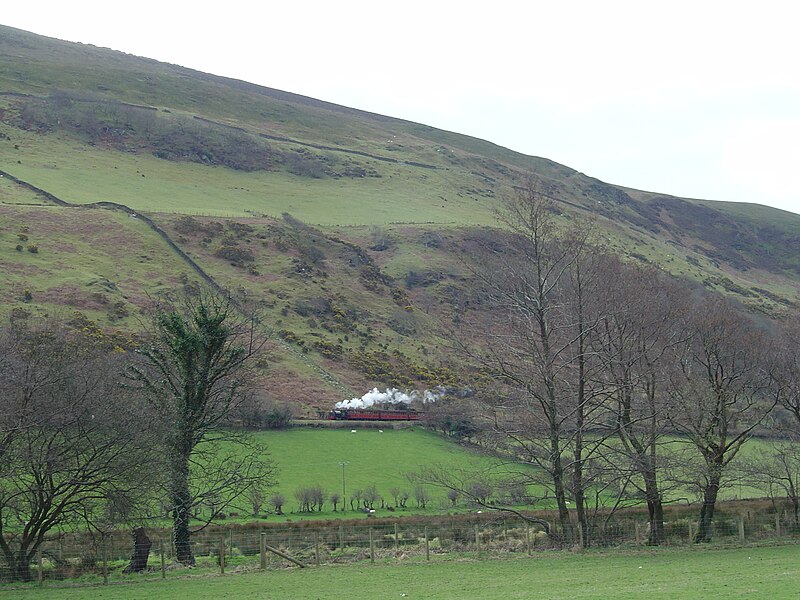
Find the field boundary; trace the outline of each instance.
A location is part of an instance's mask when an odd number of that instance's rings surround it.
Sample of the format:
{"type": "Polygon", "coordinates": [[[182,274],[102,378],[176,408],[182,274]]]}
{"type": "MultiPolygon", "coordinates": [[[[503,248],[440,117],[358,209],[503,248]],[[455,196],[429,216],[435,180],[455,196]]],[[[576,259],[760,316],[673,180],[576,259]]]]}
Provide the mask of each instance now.
{"type": "MultiPolygon", "coordinates": [[[[199,532],[193,535],[193,547],[197,564],[190,569],[176,563],[167,530],[150,530],[150,561],[147,571],[131,574],[123,573],[134,547],[117,536],[101,535],[63,536],[46,542],[32,568],[32,582],[48,589],[130,583],[216,574],[270,571],[295,567],[299,563],[309,567],[361,563],[399,564],[413,562],[498,559],[565,551],[576,553],[614,549],[623,552],[652,552],[656,547],[647,545],[647,521],[641,514],[625,516],[604,522],[593,530],[591,548],[582,548],[556,527],[550,536],[537,525],[519,518],[474,513],[448,518],[362,520],[308,524],[276,524],[261,529],[231,528],[199,532]]],[[[800,530],[789,513],[757,514],[741,512],[720,517],[714,522],[714,543],[695,544],[691,541],[698,522],[688,518],[675,518],[665,523],[666,539],[658,548],[711,550],[791,544],[800,540],[800,530]]],[[[20,584],[0,585],[0,591],[9,590],[20,584]]],[[[6,575],[0,565],[0,578],[6,575]]]]}

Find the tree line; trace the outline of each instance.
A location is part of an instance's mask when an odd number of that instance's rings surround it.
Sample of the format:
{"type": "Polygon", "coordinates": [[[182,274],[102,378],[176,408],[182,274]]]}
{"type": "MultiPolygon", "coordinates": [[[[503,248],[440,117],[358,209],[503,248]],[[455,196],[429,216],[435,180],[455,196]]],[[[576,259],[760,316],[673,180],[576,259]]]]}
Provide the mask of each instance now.
{"type": "MultiPolygon", "coordinates": [[[[564,536],[588,546],[593,530],[617,508],[643,502],[649,510],[649,543],[662,543],[665,498],[686,489],[702,498],[695,542],[709,542],[719,491],[730,482],[730,465],[745,444],[759,432],[782,437],[785,441],[775,458],[740,462],[749,468],[750,479],[782,486],[793,501],[800,465],[794,441],[800,433],[800,371],[797,317],[778,323],[755,317],[727,300],[648,265],[628,262],[593,239],[590,227],[574,219],[557,219],[558,209],[531,184],[506,201],[499,215],[509,234],[484,237],[468,264],[477,285],[472,305],[479,309],[464,312],[452,336],[459,354],[472,365],[477,393],[471,414],[464,406],[438,408],[442,429],[479,439],[503,457],[503,486],[544,486],[564,536]]],[[[491,508],[504,508],[471,493],[470,487],[495,475],[427,468],[418,473],[418,480],[448,488],[491,508]]]]}

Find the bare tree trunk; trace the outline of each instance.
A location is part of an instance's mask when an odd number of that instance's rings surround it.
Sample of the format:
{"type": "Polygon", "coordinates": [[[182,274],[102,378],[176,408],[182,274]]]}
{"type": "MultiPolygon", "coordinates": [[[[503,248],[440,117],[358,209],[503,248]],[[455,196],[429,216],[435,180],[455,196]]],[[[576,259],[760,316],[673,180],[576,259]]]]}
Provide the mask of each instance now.
{"type": "Polygon", "coordinates": [[[33,579],[30,569],[30,562],[32,554],[26,546],[21,548],[15,552],[10,547],[3,539],[2,541],[2,555],[8,567],[10,580],[27,582],[33,579]]]}
{"type": "Polygon", "coordinates": [[[581,260],[576,260],[574,267],[573,280],[575,300],[575,311],[577,318],[577,338],[578,344],[576,356],[578,367],[578,377],[577,404],[575,412],[575,435],[573,459],[573,495],[576,507],[576,517],[580,526],[581,546],[588,547],[590,538],[590,529],[586,513],[584,485],[584,444],[583,433],[586,426],[587,410],[587,381],[586,377],[587,363],[586,351],[587,329],[585,309],[585,295],[583,266],[581,260]]]}
{"type": "Polygon", "coordinates": [[[583,470],[583,440],[582,436],[583,418],[583,410],[580,406],[578,410],[579,416],[576,425],[579,428],[576,433],[573,468],[573,496],[575,503],[577,521],[580,525],[581,542],[584,547],[589,546],[590,529],[586,513],[583,470]]]}
{"type": "Polygon", "coordinates": [[[566,492],[564,484],[564,473],[560,450],[560,439],[557,433],[551,435],[551,448],[552,476],[554,487],[554,492],[558,509],[559,517],[559,521],[561,525],[565,541],[572,541],[573,537],[572,525],[569,516],[569,511],[566,502],[566,492]]]}
{"type": "Polygon", "coordinates": [[[644,474],[645,484],[645,492],[648,509],[649,519],[649,524],[648,545],[661,545],[664,541],[664,520],[663,505],[657,483],[655,470],[644,474]]]}
{"type": "Polygon", "coordinates": [[[152,544],[143,527],[139,527],[133,530],[132,534],[134,549],[132,557],[129,564],[124,568],[123,573],[129,573],[147,571],[149,556],[152,544]]]}
{"type": "Polygon", "coordinates": [[[17,581],[32,581],[33,579],[30,566],[30,560],[26,553],[20,552],[17,558],[16,564],[14,568],[14,576],[17,581]]]}
{"type": "Polygon", "coordinates": [[[721,475],[721,470],[718,472],[712,472],[710,480],[704,491],[703,503],[701,507],[698,529],[694,539],[694,543],[707,543],[711,541],[713,533],[713,520],[716,502],[719,490],[721,475]]]}

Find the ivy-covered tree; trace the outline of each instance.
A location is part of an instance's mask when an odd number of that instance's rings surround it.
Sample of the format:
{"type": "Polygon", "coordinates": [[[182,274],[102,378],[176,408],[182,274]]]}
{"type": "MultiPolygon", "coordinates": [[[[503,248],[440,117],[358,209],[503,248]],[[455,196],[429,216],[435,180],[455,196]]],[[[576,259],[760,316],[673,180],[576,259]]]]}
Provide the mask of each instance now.
{"type": "Polygon", "coordinates": [[[262,458],[260,448],[243,453],[232,452],[221,461],[219,439],[225,436],[223,426],[244,398],[246,390],[246,364],[259,348],[255,334],[255,321],[243,317],[232,305],[230,299],[212,291],[205,290],[195,295],[186,295],[180,304],[157,307],[153,320],[154,330],[149,340],[138,349],[141,360],[130,368],[130,377],[141,386],[164,426],[164,450],[168,459],[168,496],[173,522],[173,538],[178,562],[191,565],[195,562],[190,540],[190,520],[195,507],[208,506],[208,499],[213,497],[215,502],[207,521],[211,521],[222,508],[270,478],[272,468],[262,458]],[[202,477],[192,477],[192,466],[202,469],[202,477]],[[214,452],[202,452],[210,446],[214,452]]]}

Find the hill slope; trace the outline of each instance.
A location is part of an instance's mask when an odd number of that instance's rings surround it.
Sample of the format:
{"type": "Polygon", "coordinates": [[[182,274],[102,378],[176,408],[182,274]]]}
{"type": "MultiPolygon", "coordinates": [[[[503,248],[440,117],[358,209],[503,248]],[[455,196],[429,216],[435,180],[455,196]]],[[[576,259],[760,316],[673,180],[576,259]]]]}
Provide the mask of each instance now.
{"type": "Polygon", "coordinates": [[[300,399],[311,409],[372,385],[433,386],[452,377],[441,327],[470,295],[460,255],[481,227],[493,225],[497,201],[532,176],[541,190],[556,201],[565,218],[586,217],[609,246],[635,260],[658,263],[669,271],[734,296],[751,309],[778,316],[800,298],[800,216],[759,206],[685,199],[613,186],[548,160],[522,155],[483,140],[92,46],[63,42],[0,26],[0,234],[0,263],[8,276],[0,288],[3,313],[20,315],[61,310],[78,311],[105,326],[134,330],[147,297],[203,278],[230,289],[264,311],[273,341],[267,390],[277,398],[300,399]]]}

